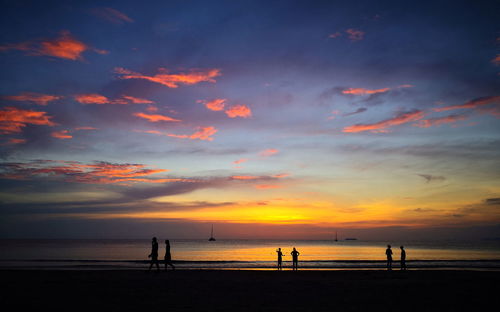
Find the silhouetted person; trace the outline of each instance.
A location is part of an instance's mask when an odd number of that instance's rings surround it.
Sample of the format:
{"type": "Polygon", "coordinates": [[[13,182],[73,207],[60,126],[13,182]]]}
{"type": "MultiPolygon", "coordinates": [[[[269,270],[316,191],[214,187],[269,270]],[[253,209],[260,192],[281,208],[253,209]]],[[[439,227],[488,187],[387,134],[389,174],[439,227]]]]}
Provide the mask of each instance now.
{"type": "Polygon", "coordinates": [[[391,249],[391,245],[387,245],[388,248],[386,249],[387,263],[387,270],[392,270],[392,255],[393,253],[391,249]]]}
{"type": "Polygon", "coordinates": [[[150,264],[149,271],[152,269],[153,264],[157,264],[156,265],[158,272],[160,271],[158,260],[158,244],[157,239],[158,238],[154,237],[152,239],[152,249],[151,254],[147,257],[152,259],[150,264]]]}
{"type": "Polygon", "coordinates": [[[165,271],[167,271],[167,267],[169,264],[172,268],[172,270],[175,270],[175,266],[172,264],[171,259],[170,245],[169,240],[165,240],[166,248],[164,260],[165,262],[165,271]]]}
{"type": "Polygon", "coordinates": [[[400,246],[401,252],[401,266],[400,264],[401,270],[405,270],[407,269],[406,264],[406,253],[404,249],[404,246],[400,246]]]}
{"type": "Polygon", "coordinates": [[[294,247],[292,252],[291,253],[292,256],[293,270],[298,270],[298,257],[300,253],[297,251],[295,247],[294,247]]]}
{"type": "Polygon", "coordinates": [[[278,258],[277,260],[278,270],[282,270],[282,260],[283,254],[280,247],[279,249],[278,247],[277,254],[278,258]]]}

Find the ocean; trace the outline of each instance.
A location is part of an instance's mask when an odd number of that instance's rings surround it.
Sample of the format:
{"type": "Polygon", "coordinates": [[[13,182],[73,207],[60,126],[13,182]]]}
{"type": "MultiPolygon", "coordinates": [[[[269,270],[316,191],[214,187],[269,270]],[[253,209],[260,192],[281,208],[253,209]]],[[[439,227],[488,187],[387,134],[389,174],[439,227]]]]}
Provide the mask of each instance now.
{"type": "MultiPolygon", "coordinates": [[[[170,240],[172,259],[176,268],[185,269],[249,269],[270,270],[276,268],[277,248],[281,248],[284,255],[284,270],[291,269],[291,251],[294,246],[300,253],[299,260],[299,269],[316,270],[368,269],[385,269],[385,250],[388,243],[392,245],[395,270],[399,267],[400,251],[399,246],[404,244],[407,256],[407,265],[409,269],[465,269],[500,270],[500,241],[458,242],[454,241],[428,242],[404,242],[348,241],[292,240],[219,240],[212,242],[205,240],[170,240]]],[[[0,269],[90,269],[94,270],[103,269],[123,270],[132,269],[147,269],[149,265],[148,257],[152,242],[148,239],[110,239],[92,240],[88,239],[68,240],[10,240],[0,240],[0,269]]],[[[162,260],[165,249],[164,241],[159,239],[159,259],[162,260]]]]}

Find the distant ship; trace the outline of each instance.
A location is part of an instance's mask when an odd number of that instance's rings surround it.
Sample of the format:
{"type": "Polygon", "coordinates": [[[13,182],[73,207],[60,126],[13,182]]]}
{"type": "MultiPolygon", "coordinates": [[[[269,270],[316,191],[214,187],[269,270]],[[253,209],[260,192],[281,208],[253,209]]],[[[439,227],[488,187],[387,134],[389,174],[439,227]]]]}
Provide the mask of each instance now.
{"type": "Polygon", "coordinates": [[[211,235],[209,239],[209,241],[216,241],[216,240],[213,235],[213,226],[212,224],[211,235]]]}
{"type": "Polygon", "coordinates": [[[357,240],[357,238],[345,238],[345,240],[357,240]]]}
{"type": "Polygon", "coordinates": [[[335,236],[335,240],[333,241],[337,242],[338,240],[337,232],[336,230],[335,236]]]}

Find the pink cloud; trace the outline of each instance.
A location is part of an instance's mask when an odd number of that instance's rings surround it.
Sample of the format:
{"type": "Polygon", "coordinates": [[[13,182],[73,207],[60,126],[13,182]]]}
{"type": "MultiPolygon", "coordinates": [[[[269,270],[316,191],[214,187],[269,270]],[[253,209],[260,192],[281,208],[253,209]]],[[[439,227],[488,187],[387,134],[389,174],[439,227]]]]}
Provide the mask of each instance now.
{"type": "Polygon", "coordinates": [[[62,130],[60,131],[55,131],[51,133],[51,136],[55,138],[62,139],[70,139],[74,137],[68,133],[70,133],[69,130],[62,130]]]}
{"type": "Polygon", "coordinates": [[[225,111],[225,112],[230,118],[234,118],[238,117],[247,118],[252,116],[252,114],[251,110],[248,106],[244,105],[234,105],[225,111]]]}
{"type": "Polygon", "coordinates": [[[491,104],[500,104],[500,96],[489,96],[487,97],[483,97],[469,101],[464,104],[460,105],[455,105],[442,107],[434,108],[433,110],[437,112],[439,112],[458,109],[472,109],[476,108],[480,106],[483,106],[491,104]]]}
{"type": "Polygon", "coordinates": [[[216,82],[214,78],[221,75],[220,69],[213,69],[201,70],[193,69],[186,73],[169,74],[167,69],[163,68],[159,68],[159,73],[153,76],[144,75],[139,73],[133,72],[129,70],[119,67],[114,69],[116,74],[122,75],[118,78],[123,79],[141,79],[146,80],[160,84],[170,88],[177,88],[180,84],[191,85],[196,84],[202,82],[209,82],[214,83],[216,82]]]}
{"type": "Polygon", "coordinates": [[[213,137],[212,137],[218,130],[214,127],[209,126],[211,127],[199,127],[193,134],[189,135],[185,135],[167,134],[167,136],[185,139],[189,139],[193,140],[197,139],[202,140],[213,141],[213,137]]]}
{"type": "Polygon", "coordinates": [[[364,38],[365,32],[364,32],[360,30],[353,29],[351,28],[352,29],[347,29],[345,32],[347,33],[350,40],[352,41],[356,41],[363,40],[364,38]]]}
{"type": "Polygon", "coordinates": [[[121,97],[129,101],[134,104],[153,104],[154,102],[150,100],[135,97],[124,95],[121,97]]]}
{"type": "Polygon", "coordinates": [[[267,149],[265,150],[260,152],[259,155],[263,157],[268,157],[276,154],[279,153],[279,150],[275,149],[267,149]]]}
{"type": "Polygon", "coordinates": [[[97,128],[88,126],[80,126],[82,127],[77,127],[73,129],[77,131],[82,130],[98,130],[97,128]]]}
{"type": "Polygon", "coordinates": [[[497,56],[491,60],[492,63],[497,66],[500,65],[500,54],[497,54],[499,55],[495,55],[497,56]]]}
{"type": "Polygon", "coordinates": [[[25,139],[21,139],[11,138],[8,140],[8,144],[23,144],[27,142],[27,140],[25,139]]]}
{"type": "Polygon", "coordinates": [[[250,159],[246,158],[243,158],[235,161],[233,161],[233,164],[240,164],[248,161],[250,159]]]}
{"type": "Polygon", "coordinates": [[[92,10],[92,13],[97,16],[110,22],[116,24],[131,23],[135,21],[125,14],[115,9],[107,7],[103,7],[105,8],[96,8],[92,10]]]}
{"type": "Polygon", "coordinates": [[[393,118],[371,124],[358,124],[351,126],[345,127],[342,132],[354,133],[368,131],[375,133],[380,132],[387,132],[387,128],[398,125],[422,119],[425,115],[425,113],[419,110],[414,110],[416,111],[402,113],[393,118]]]}
{"type": "Polygon", "coordinates": [[[224,110],[225,104],[227,100],[225,99],[213,99],[215,100],[208,101],[200,100],[196,102],[203,103],[207,109],[214,111],[220,111],[224,110]]]}
{"type": "Polygon", "coordinates": [[[231,179],[238,180],[254,180],[259,179],[262,177],[256,176],[231,176],[231,179]]]}
{"type": "Polygon", "coordinates": [[[61,99],[64,98],[61,96],[51,95],[36,93],[28,92],[24,92],[19,95],[11,96],[4,96],[1,98],[12,101],[30,102],[34,103],[38,105],[46,106],[49,102],[61,99]]]}
{"type": "Polygon", "coordinates": [[[133,115],[147,120],[151,122],[158,122],[162,121],[173,122],[179,122],[182,120],[175,119],[168,116],[157,114],[148,114],[142,113],[138,112],[140,113],[134,113],[133,115]]]}
{"type": "Polygon", "coordinates": [[[279,185],[265,184],[262,184],[258,185],[253,186],[257,189],[262,189],[260,190],[269,189],[276,189],[281,188],[283,187],[279,185]]]}
{"type": "Polygon", "coordinates": [[[75,95],[74,97],[76,101],[82,104],[106,104],[110,103],[110,100],[106,97],[99,94],[81,94],[79,95],[75,95]]]}
{"type": "Polygon", "coordinates": [[[343,94],[362,95],[366,95],[380,93],[384,93],[389,91],[392,89],[388,88],[374,89],[373,90],[361,88],[350,88],[342,91],[343,94]]]}
{"type": "Polygon", "coordinates": [[[109,51],[95,49],[90,47],[84,43],[72,37],[69,31],[62,31],[60,36],[58,38],[50,40],[29,41],[15,44],[9,44],[0,46],[0,51],[17,50],[24,51],[31,55],[39,55],[48,56],[71,60],[83,60],[82,53],[88,50],[91,50],[100,54],[107,54],[109,51]]]}
{"type": "Polygon", "coordinates": [[[55,126],[56,124],[49,119],[53,118],[47,114],[47,112],[40,111],[26,110],[20,109],[13,107],[6,107],[2,110],[0,110],[0,134],[18,133],[22,131],[22,128],[26,127],[28,124],[37,125],[55,126]]]}
{"type": "Polygon", "coordinates": [[[336,32],[331,34],[327,37],[330,38],[334,39],[339,37],[343,35],[339,32],[336,32]]]}
{"type": "Polygon", "coordinates": [[[433,118],[421,120],[417,123],[413,125],[419,127],[424,128],[428,128],[434,126],[438,126],[442,124],[451,123],[455,123],[455,122],[467,119],[467,116],[461,115],[451,115],[449,116],[437,118],[433,118]]]}

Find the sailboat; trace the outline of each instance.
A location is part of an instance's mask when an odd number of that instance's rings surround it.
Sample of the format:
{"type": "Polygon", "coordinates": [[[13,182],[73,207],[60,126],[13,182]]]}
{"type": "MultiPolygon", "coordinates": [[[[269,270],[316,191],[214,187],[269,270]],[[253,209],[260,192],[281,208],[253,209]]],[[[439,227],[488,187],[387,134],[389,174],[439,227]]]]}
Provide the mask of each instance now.
{"type": "Polygon", "coordinates": [[[337,232],[336,230],[335,236],[335,240],[333,241],[337,242],[338,240],[337,232]]]}
{"type": "Polygon", "coordinates": [[[209,239],[209,241],[216,241],[216,240],[213,235],[213,226],[212,224],[211,235],[209,239]]]}

